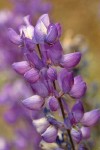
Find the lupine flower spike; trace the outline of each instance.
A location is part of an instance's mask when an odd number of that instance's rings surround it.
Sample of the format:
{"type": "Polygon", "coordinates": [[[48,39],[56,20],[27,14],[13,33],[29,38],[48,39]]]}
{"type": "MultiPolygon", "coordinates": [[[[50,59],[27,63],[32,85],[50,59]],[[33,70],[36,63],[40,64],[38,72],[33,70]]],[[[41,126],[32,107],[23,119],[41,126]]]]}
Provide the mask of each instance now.
{"type": "MultiPolygon", "coordinates": [[[[24,43],[21,47],[25,59],[20,62],[14,63],[13,66],[14,70],[25,78],[28,82],[33,92],[33,96],[21,101],[25,107],[29,109],[34,113],[35,110],[41,113],[38,118],[33,119],[33,124],[41,136],[41,142],[44,141],[48,143],[54,143],[58,144],[59,149],[68,149],[70,146],[70,149],[75,150],[76,148],[76,143],[80,144],[81,141],[90,137],[90,128],[95,125],[98,121],[100,117],[100,110],[96,109],[86,113],[81,99],[85,97],[84,96],[86,92],[87,86],[85,82],[80,75],[76,76],[74,74],[73,69],[80,61],[82,56],[81,52],[75,52],[64,55],[62,46],[60,42],[61,31],[61,27],[59,23],[51,23],[48,14],[43,14],[38,20],[34,28],[29,21],[29,17],[24,18],[26,25],[20,27],[19,35],[14,30],[10,29],[10,34],[12,35],[10,40],[17,45],[20,46],[21,43],[24,43]],[[66,95],[74,100],[74,104],[71,109],[67,101],[66,95]],[[58,114],[60,117],[62,112],[63,122],[59,121],[55,116],[54,113],[58,114]],[[63,145],[64,142],[64,147],[63,145]]],[[[84,149],[84,145],[83,147],[79,145],[79,149],[84,149]]]]}

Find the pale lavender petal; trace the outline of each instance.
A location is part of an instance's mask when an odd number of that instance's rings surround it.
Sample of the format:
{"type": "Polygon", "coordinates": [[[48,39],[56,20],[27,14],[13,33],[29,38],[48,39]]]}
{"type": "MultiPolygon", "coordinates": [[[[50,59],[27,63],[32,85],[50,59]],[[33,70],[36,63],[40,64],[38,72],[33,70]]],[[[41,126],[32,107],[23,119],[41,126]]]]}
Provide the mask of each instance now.
{"type": "Polygon", "coordinates": [[[49,107],[51,111],[57,111],[59,107],[59,104],[57,99],[53,96],[54,97],[49,97],[49,107]]]}
{"type": "Polygon", "coordinates": [[[81,128],[82,136],[85,140],[86,139],[90,138],[90,134],[91,132],[89,127],[84,127],[84,126],[81,128]]]}
{"type": "Polygon", "coordinates": [[[8,34],[10,41],[14,43],[15,44],[16,44],[20,45],[22,42],[21,38],[11,27],[8,32],[8,34]]]}
{"type": "Polygon", "coordinates": [[[45,100],[39,96],[37,95],[33,95],[35,96],[32,96],[22,101],[22,102],[28,109],[35,110],[40,110],[44,104],[45,102],[45,100]]]}
{"type": "Polygon", "coordinates": [[[13,65],[12,66],[14,70],[18,73],[22,75],[24,75],[24,73],[30,69],[31,69],[31,68],[28,62],[26,61],[21,61],[23,62],[19,62],[13,63],[13,65]]]}
{"type": "Polygon", "coordinates": [[[77,143],[81,143],[80,142],[82,139],[82,134],[80,130],[77,130],[73,128],[71,129],[71,133],[73,140],[77,142],[77,143]]]}
{"type": "Polygon", "coordinates": [[[57,137],[58,129],[55,127],[51,125],[51,127],[50,125],[47,129],[42,135],[43,140],[47,142],[47,143],[51,143],[55,142],[55,141],[57,137]]]}
{"type": "Polygon", "coordinates": [[[30,82],[33,83],[37,81],[38,81],[39,77],[39,71],[34,68],[30,69],[32,70],[27,71],[24,75],[25,79],[30,82]]]}
{"type": "Polygon", "coordinates": [[[81,53],[80,52],[77,52],[73,53],[67,54],[63,56],[61,61],[61,65],[66,68],[72,68],[76,66],[80,61],[81,57],[81,53]]]}
{"type": "Polygon", "coordinates": [[[37,119],[32,121],[33,124],[38,132],[41,134],[46,131],[46,130],[50,125],[46,118],[44,116],[43,118],[37,119]]]}
{"type": "Polygon", "coordinates": [[[100,119],[100,109],[94,109],[94,110],[84,113],[84,115],[81,121],[81,123],[85,126],[89,127],[90,126],[94,126],[100,119]]]}
{"type": "Polygon", "coordinates": [[[43,22],[47,29],[48,25],[49,27],[50,22],[48,14],[44,14],[39,17],[41,18],[39,18],[37,23],[39,23],[41,20],[43,22]]]}

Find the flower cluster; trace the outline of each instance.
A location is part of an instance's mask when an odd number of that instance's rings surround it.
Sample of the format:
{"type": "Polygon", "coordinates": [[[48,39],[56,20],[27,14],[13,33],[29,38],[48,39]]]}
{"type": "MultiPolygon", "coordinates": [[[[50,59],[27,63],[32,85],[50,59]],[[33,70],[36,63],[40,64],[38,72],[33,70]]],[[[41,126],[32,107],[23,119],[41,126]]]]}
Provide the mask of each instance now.
{"type": "MultiPolygon", "coordinates": [[[[43,14],[38,20],[34,28],[30,22],[28,15],[24,19],[24,25],[21,25],[19,29],[19,33],[18,33],[12,29],[9,29],[9,35],[11,42],[21,47],[25,60],[18,62],[13,63],[13,67],[15,71],[24,77],[26,81],[28,81],[31,87],[33,92],[33,96],[23,100],[22,102],[24,106],[31,110],[34,117],[33,121],[33,125],[34,125],[44,141],[48,143],[56,142],[60,147],[60,148],[65,148],[69,146],[74,150],[76,149],[73,140],[77,143],[81,143],[83,139],[86,139],[90,137],[90,127],[95,125],[95,123],[99,120],[100,116],[100,110],[96,109],[85,113],[81,98],[82,99],[84,97],[87,88],[86,84],[80,75],[76,76],[72,70],[80,61],[81,57],[81,53],[77,52],[66,54],[64,54],[63,49],[60,42],[61,32],[61,27],[59,23],[51,23],[48,14],[43,14]],[[57,113],[63,116],[64,122],[59,121],[53,116],[54,112],[59,112],[57,113]],[[67,100],[70,96],[70,100],[74,99],[75,103],[70,110],[67,100]],[[60,138],[58,134],[65,134],[68,138],[68,142],[64,137],[60,138]],[[38,117],[34,115],[34,111],[39,111],[37,112],[41,114],[38,117]],[[65,143],[64,147],[62,145],[63,141],[65,143]]],[[[84,146],[79,145],[79,150],[85,150],[84,146]]]]}

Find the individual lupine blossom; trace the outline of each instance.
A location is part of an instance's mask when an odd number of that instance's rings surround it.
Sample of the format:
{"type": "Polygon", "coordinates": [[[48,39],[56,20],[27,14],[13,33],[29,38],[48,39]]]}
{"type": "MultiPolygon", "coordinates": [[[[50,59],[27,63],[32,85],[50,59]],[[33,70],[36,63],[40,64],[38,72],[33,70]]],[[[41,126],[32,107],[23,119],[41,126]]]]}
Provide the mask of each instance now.
{"type": "MultiPolygon", "coordinates": [[[[85,95],[87,87],[84,81],[81,76],[75,76],[72,70],[80,61],[81,57],[81,53],[77,52],[66,54],[63,53],[63,49],[60,42],[61,31],[61,27],[59,23],[51,23],[48,14],[43,14],[38,20],[34,28],[29,21],[29,15],[24,18],[25,25],[20,27],[19,34],[11,28],[9,31],[11,41],[21,47],[24,55],[26,59],[20,62],[15,62],[13,65],[14,70],[25,78],[29,83],[33,91],[33,96],[23,100],[22,103],[29,109],[34,111],[44,112],[44,115],[39,117],[40,118],[33,119],[33,123],[37,130],[41,134],[42,140],[48,143],[57,142],[58,136],[59,132],[62,132],[64,134],[65,130],[67,130],[69,138],[68,138],[70,149],[72,148],[74,150],[75,148],[73,140],[78,143],[83,139],[90,136],[90,131],[89,127],[94,125],[99,119],[100,115],[100,111],[99,109],[84,113],[84,109],[82,103],[80,99],[85,95]],[[64,119],[64,123],[58,121],[53,117],[45,111],[45,108],[49,109],[51,113],[55,112],[62,113],[64,119]],[[70,113],[69,107],[64,99],[66,94],[75,100],[75,104],[70,113]],[[80,123],[83,125],[80,130],[76,124],[80,123]],[[91,116],[95,117],[94,120],[91,116]],[[61,107],[61,112],[60,110],[61,107]]],[[[67,140],[65,145],[68,149],[67,140]]],[[[66,141],[61,140],[64,142],[66,141]]]]}

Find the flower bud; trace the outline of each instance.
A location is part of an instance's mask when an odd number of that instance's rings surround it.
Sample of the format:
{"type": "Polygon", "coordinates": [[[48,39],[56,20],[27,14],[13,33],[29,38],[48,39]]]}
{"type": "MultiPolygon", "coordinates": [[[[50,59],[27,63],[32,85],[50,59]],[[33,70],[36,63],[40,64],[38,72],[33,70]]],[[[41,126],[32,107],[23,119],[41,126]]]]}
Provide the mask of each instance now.
{"type": "Polygon", "coordinates": [[[24,73],[30,69],[30,66],[28,62],[26,61],[23,61],[21,62],[12,63],[14,64],[12,66],[14,70],[18,73],[22,75],[24,75],[24,73]]]}
{"type": "Polygon", "coordinates": [[[81,53],[79,52],[74,52],[76,53],[72,53],[64,55],[61,61],[61,65],[66,68],[69,69],[67,68],[72,68],[76,66],[80,61],[81,57],[81,53]]]}
{"type": "Polygon", "coordinates": [[[51,111],[57,111],[59,107],[59,104],[57,99],[53,96],[54,97],[50,97],[49,100],[49,107],[51,111]]]}
{"type": "Polygon", "coordinates": [[[32,96],[22,101],[22,102],[28,109],[35,110],[40,110],[42,107],[45,101],[44,99],[37,95],[33,95],[35,96],[32,96]]]}
{"type": "Polygon", "coordinates": [[[52,80],[53,81],[57,79],[57,73],[56,69],[55,69],[51,67],[47,70],[47,72],[48,78],[52,80]]]}
{"type": "Polygon", "coordinates": [[[27,71],[24,75],[25,79],[30,82],[32,83],[36,82],[39,78],[39,74],[38,70],[37,70],[34,68],[30,69],[32,70],[27,71]]]}
{"type": "Polygon", "coordinates": [[[55,127],[51,125],[51,126],[48,127],[46,131],[42,134],[43,140],[49,143],[51,143],[55,142],[55,141],[57,137],[58,129],[55,127]]]}
{"type": "Polygon", "coordinates": [[[45,118],[36,119],[38,120],[33,120],[33,124],[39,133],[41,134],[46,131],[46,130],[50,125],[46,118],[44,117],[45,118]]]}
{"type": "Polygon", "coordinates": [[[94,109],[94,110],[84,113],[84,115],[81,121],[81,123],[85,126],[90,127],[88,126],[93,126],[98,122],[96,121],[100,120],[100,109],[94,109]]]}

